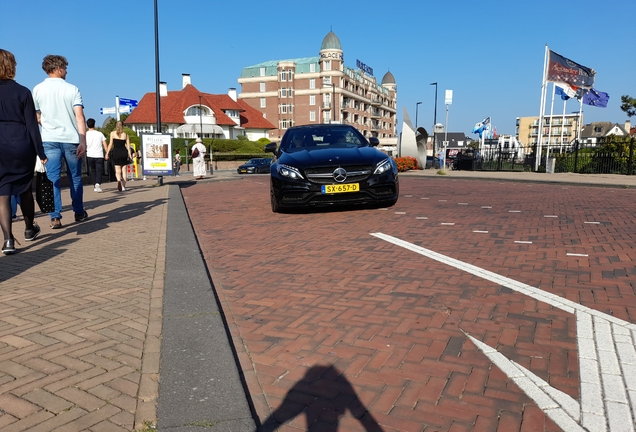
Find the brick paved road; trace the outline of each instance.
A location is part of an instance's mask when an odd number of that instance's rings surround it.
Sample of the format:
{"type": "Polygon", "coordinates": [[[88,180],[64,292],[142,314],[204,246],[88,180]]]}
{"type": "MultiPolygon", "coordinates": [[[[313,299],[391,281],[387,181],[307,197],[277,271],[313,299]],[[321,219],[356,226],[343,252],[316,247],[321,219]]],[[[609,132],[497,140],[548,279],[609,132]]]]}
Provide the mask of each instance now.
{"type": "Polygon", "coordinates": [[[305,430],[307,420],[315,430],[336,431],[380,430],[389,431],[550,431],[561,430],[523,391],[467,338],[466,333],[493,348],[576,401],[581,396],[575,315],[493,282],[381,240],[370,233],[384,233],[629,322],[636,323],[636,227],[636,191],[591,187],[403,177],[400,202],[392,209],[282,214],[270,212],[267,176],[253,176],[240,181],[200,184],[181,190],[227,317],[253,402],[265,430],[272,430],[277,421],[286,421],[280,431],[305,430]]]}

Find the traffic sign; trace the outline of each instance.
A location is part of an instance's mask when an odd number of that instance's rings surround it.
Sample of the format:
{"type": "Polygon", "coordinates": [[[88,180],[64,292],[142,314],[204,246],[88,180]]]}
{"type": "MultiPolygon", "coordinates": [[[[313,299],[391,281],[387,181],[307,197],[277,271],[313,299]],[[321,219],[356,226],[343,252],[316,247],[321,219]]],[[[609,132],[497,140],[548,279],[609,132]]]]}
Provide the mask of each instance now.
{"type": "MultiPolygon", "coordinates": [[[[107,108],[100,108],[100,114],[105,115],[110,114],[114,114],[118,113],[116,107],[109,107],[107,108]]],[[[131,112],[133,108],[133,107],[128,105],[124,105],[119,107],[119,113],[122,114],[127,114],[131,112]]]]}
{"type": "Polygon", "coordinates": [[[138,105],[138,101],[136,100],[121,98],[119,98],[119,101],[120,105],[130,106],[133,107],[137,107],[138,105]]]}

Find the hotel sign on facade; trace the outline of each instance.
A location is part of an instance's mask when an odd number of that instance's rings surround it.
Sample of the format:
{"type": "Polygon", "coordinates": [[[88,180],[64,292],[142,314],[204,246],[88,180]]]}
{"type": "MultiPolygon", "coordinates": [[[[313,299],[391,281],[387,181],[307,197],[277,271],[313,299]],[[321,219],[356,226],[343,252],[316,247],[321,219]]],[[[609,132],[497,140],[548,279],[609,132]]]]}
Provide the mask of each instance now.
{"type": "Polygon", "coordinates": [[[373,76],[373,69],[369,66],[365,64],[359,60],[356,60],[356,66],[367,74],[371,76],[373,76]]]}

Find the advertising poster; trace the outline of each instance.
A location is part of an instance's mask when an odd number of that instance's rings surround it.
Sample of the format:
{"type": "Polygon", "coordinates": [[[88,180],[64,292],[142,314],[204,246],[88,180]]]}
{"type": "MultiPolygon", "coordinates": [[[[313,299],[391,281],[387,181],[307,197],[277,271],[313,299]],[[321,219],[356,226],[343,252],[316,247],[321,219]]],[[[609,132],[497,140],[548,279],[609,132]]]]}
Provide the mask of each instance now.
{"type": "Polygon", "coordinates": [[[159,176],[172,175],[173,170],[172,159],[172,136],[167,134],[141,134],[142,164],[142,169],[143,175],[159,176]]]}

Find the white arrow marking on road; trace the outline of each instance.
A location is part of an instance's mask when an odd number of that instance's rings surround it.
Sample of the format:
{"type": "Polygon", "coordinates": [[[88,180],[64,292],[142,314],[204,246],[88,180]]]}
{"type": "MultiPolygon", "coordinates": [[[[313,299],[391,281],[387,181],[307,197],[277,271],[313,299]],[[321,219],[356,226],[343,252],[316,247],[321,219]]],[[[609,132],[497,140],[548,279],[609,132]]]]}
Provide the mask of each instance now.
{"type": "Polygon", "coordinates": [[[382,233],[371,233],[371,235],[445,264],[516,291],[575,315],[577,320],[577,339],[580,381],[580,403],[547,383],[528,370],[508,359],[496,350],[468,335],[484,354],[508,376],[557,424],[566,431],[633,431],[636,423],[636,325],[539,289],[382,233]]]}

